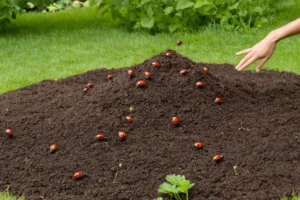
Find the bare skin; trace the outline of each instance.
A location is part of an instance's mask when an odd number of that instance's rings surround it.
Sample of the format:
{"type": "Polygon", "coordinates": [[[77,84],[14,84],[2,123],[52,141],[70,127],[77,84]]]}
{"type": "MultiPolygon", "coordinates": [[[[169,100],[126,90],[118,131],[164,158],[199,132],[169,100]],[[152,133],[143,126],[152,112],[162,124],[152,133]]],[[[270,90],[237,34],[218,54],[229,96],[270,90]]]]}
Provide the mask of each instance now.
{"type": "Polygon", "coordinates": [[[256,66],[256,70],[258,73],[263,66],[273,54],[274,51],[278,42],[283,39],[297,34],[300,34],[300,18],[299,18],[294,21],[293,21],[286,25],[269,33],[265,38],[258,43],[252,47],[236,53],[236,55],[246,55],[235,68],[237,71],[241,71],[248,67],[249,66],[254,62],[257,60],[260,60],[259,64],[256,66]]]}

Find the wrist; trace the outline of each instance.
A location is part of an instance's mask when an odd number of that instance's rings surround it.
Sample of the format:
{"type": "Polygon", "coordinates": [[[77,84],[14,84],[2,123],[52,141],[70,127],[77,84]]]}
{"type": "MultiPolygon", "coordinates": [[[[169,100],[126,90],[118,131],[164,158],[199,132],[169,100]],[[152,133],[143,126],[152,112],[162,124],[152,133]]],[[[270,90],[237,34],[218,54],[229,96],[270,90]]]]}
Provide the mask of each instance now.
{"type": "Polygon", "coordinates": [[[269,33],[266,38],[266,39],[270,40],[270,41],[275,43],[279,42],[282,38],[281,33],[280,35],[280,30],[276,29],[278,30],[274,30],[269,33]]]}

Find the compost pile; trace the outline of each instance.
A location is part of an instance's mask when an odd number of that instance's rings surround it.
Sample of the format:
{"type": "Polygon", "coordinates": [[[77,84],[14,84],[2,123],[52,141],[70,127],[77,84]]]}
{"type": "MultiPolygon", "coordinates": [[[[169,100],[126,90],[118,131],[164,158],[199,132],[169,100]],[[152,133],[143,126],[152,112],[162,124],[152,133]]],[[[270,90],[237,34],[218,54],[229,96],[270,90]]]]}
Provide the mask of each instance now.
{"type": "Polygon", "coordinates": [[[120,199],[149,200],[158,197],[157,189],[168,174],[183,174],[196,185],[190,192],[190,199],[202,200],[239,199],[278,199],[284,194],[293,190],[300,191],[300,76],[290,73],[264,71],[260,73],[236,72],[233,66],[227,64],[221,65],[196,63],[170,49],[166,51],[172,54],[169,58],[164,52],[149,59],[140,64],[120,69],[100,69],[57,81],[46,81],[4,94],[0,95],[0,127],[3,132],[0,136],[0,191],[8,189],[15,195],[24,195],[30,200],[40,199],[55,200],[116,200],[120,199]],[[80,180],[74,180],[72,176],[77,170],[87,174],[80,180]],[[216,163],[212,159],[215,154],[222,154],[224,160],[216,163]],[[126,131],[126,140],[119,140],[118,131],[126,131]],[[174,115],[181,120],[178,126],[171,125],[174,115]],[[105,141],[96,141],[95,136],[100,133],[104,134],[105,141]],[[50,144],[57,144],[56,153],[49,153],[50,144]],[[152,77],[148,81],[144,77],[144,71],[152,72],[152,77]],[[83,93],[83,88],[89,83],[93,83],[94,87],[83,93]],[[140,87],[136,85],[139,80],[146,80],[146,87],[140,87]],[[203,142],[203,150],[194,147],[194,142],[203,142]],[[13,130],[13,137],[8,137],[4,131],[9,128],[13,130]],[[205,87],[196,87],[196,81],[205,82],[205,87]],[[134,71],[134,78],[129,78],[127,72],[130,69],[134,71]],[[133,123],[126,122],[126,116],[132,116],[133,123]],[[219,96],[224,103],[218,104],[214,101],[219,96]],[[161,65],[158,69],[151,64],[158,61],[161,65]],[[183,69],[188,70],[184,76],[178,72],[183,69]],[[209,68],[209,72],[204,72],[204,67],[209,68]],[[112,75],[113,79],[107,79],[108,75],[112,75]]]}

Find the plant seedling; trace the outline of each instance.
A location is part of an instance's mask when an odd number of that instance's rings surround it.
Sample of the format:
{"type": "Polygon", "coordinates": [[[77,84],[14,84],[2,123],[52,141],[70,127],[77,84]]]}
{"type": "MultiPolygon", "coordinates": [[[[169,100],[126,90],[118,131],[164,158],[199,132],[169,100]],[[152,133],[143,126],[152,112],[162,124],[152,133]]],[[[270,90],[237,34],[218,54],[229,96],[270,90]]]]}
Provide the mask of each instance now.
{"type": "Polygon", "coordinates": [[[206,84],[203,82],[196,82],[196,86],[200,88],[204,87],[206,84]]]}
{"type": "Polygon", "coordinates": [[[222,98],[220,97],[218,97],[215,99],[215,103],[220,104],[223,102],[222,98]]]}
{"type": "Polygon", "coordinates": [[[152,65],[157,68],[159,68],[161,66],[159,62],[153,62],[152,65]]]}
{"type": "Polygon", "coordinates": [[[167,57],[171,57],[173,55],[169,52],[167,52],[166,55],[167,57]]]}
{"type": "Polygon", "coordinates": [[[178,175],[172,174],[174,175],[168,175],[166,178],[167,182],[162,183],[159,187],[158,192],[160,193],[167,194],[171,196],[171,198],[175,198],[177,200],[181,200],[180,194],[182,193],[185,194],[187,200],[189,199],[188,194],[188,190],[192,188],[194,185],[194,183],[191,183],[190,180],[186,180],[185,176],[183,175],[178,175]]]}
{"type": "Polygon", "coordinates": [[[83,172],[81,171],[77,171],[79,172],[75,172],[73,175],[73,179],[75,180],[79,180],[83,178],[84,176],[83,172]]]}
{"type": "Polygon", "coordinates": [[[128,123],[132,123],[133,121],[133,120],[132,116],[126,116],[126,119],[128,123]]]}
{"type": "Polygon", "coordinates": [[[237,165],[234,165],[233,168],[235,175],[238,176],[237,169],[237,165]]]}
{"type": "Polygon", "coordinates": [[[151,77],[151,72],[147,71],[144,73],[144,75],[146,79],[150,79],[151,77]]]}
{"type": "Polygon", "coordinates": [[[186,75],[187,74],[187,70],[186,69],[182,69],[182,71],[181,69],[179,73],[182,75],[186,75]]]}
{"type": "Polygon", "coordinates": [[[54,153],[57,149],[57,145],[56,144],[52,144],[50,147],[50,153],[54,153]]]}
{"type": "Polygon", "coordinates": [[[121,140],[125,140],[126,136],[126,132],[122,131],[119,131],[119,137],[121,140]]]}
{"type": "Polygon", "coordinates": [[[109,74],[108,77],[108,79],[113,79],[113,75],[109,74]]]}
{"type": "Polygon", "coordinates": [[[180,46],[182,43],[181,39],[180,41],[179,39],[176,44],[178,45],[176,46],[180,46]]]}
{"type": "Polygon", "coordinates": [[[134,71],[132,70],[128,70],[128,74],[129,78],[132,78],[134,75],[134,71]]]}
{"type": "Polygon", "coordinates": [[[136,85],[138,86],[136,87],[145,87],[146,85],[146,81],[142,80],[141,80],[139,81],[138,81],[136,85]]]}
{"type": "Polygon", "coordinates": [[[13,135],[13,131],[10,129],[6,129],[5,133],[10,137],[14,136],[13,135]]]}
{"type": "Polygon", "coordinates": [[[87,86],[89,88],[93,88],[94,87],[93,83],[88,83],[87,86]]]}
{"type": "Polygon", "coordinates": [[[105,136],[104,138],[104,134],[98,134],[96,137],[97,140],[100,141],[104,140],[105,136]]]}
{"type": "Polygon", "coordinates": [[[217,162],[221,162],[219,161],[223,160],[223,156],[220,154],[216,154],[213,158],[214,161],[217,162]]]}
{"type": "Polygon", "coordinates": [[[194,145],[196,149],[202,149],[203,147],[203,143],[201,142],[196,142],[194,145]]]}
{"type": "Polygon", "coordinates": [[[203,68],[204,72],[208,73],[210,70],[208,67],[205,67],[203,68]]]}
{"type": "Polygon", "coordinates": [[[178,117],[173,117],[172,119],[172,123],[175,127],[176,126],[180,123],[180,121],[178,117]]]}

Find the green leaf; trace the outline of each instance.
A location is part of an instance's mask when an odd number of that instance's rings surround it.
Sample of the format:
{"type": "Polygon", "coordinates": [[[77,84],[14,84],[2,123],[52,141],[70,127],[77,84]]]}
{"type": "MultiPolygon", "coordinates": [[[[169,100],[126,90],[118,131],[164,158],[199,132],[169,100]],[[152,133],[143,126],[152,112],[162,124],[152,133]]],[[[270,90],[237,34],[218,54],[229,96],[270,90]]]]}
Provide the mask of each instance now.
{"type": "Polygon", "coordinates": [[[170,183],[162,183],[159,187],[158,191],[159,193],[170,194],[170,193],[173,194],[178,194],[180,192],[175,185],[171,185],[170,183]]]}
{"type": "Polygon", "coordinates": [[[194,2],[193,2],[189,0],[179,0],[178,4],[177,2],[176,10],[181,10],[194,6],[194,2]]]}
{"type": "Polygon", "coordinates": [[[176,25],[169,25],[168,28],[171,33],[177,30],[178,26],[176,25]]]}
{"type": "Polygon", "coordinates": [[[141,26],[145,28],[151,29],[154,25],[154,21],[155,22],[153,18],[145,17],[141,20],[141,26]]]}
{"type": "Polygon", "coordinates": [[[165,15],[169,15],[173,10],[174,8],[171,6],[170,6],[164,9],[164,11],[165,15]]]}
{"type": "Polygon", "coordinates": [[[143,5],[151,1],[152,0],[141,0],[141,5],[143,5]]]}
{"type": "Polygon", "coordinates": [[[194,9],[198,9],[201,14],[206,15],[210,15],[215,13],[217,9],[214,3],[210,2],[206,0],[197,0],[196,5],[195,3],[194,9]]]}
{"type": "Polygon", "coordinates": [[[185,177],[186,176],[180,175],[176,175],[172,174],[174,175],[168,175],[166,178],[166,179],[168,182],[177,186],[180,186],[182,182],[186,180],[185,177]]]}

